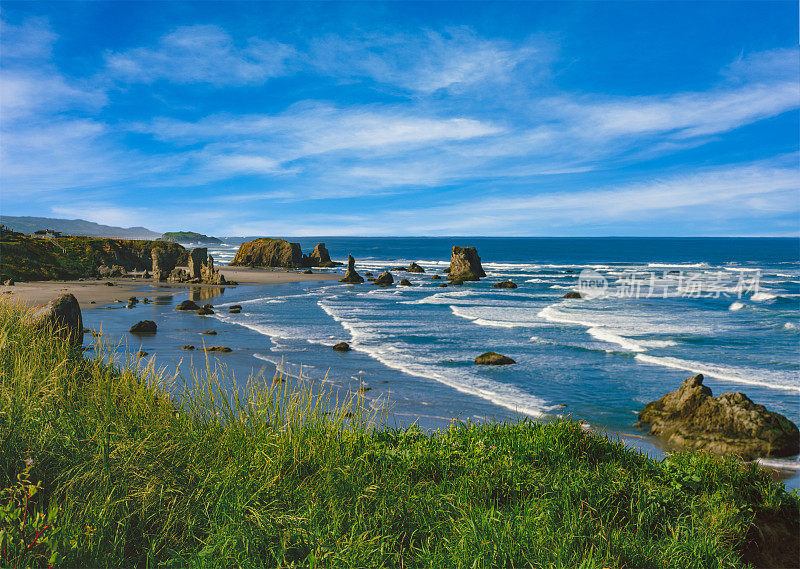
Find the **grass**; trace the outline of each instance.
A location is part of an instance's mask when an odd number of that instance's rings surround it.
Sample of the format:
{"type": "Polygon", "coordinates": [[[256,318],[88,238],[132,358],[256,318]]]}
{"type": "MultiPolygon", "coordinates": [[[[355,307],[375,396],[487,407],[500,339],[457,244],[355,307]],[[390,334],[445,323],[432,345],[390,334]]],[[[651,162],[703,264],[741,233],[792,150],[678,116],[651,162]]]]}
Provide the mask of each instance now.
{"type": "Polygon", "coordinates": [[[367,414],[357,398],[338,403],[318,389],[254,379],[237,391],[224,369],[207,369],[179,389],[150,365],[113,366],[102,348],[90,360],[79,350],[26,324],[23,309],[0,303],[0,487],[9,489],[0,496],[0,566],[63,567],[449,567],[680,568],[779,566],[798,531],[799,500],[757,467],[696,452],[676,453],[659,462],[570,422],[458,423],[440,432],[390,428],[382,415],[367,414]],[[32,527],[19,527],[25,515],[32,527]]]}

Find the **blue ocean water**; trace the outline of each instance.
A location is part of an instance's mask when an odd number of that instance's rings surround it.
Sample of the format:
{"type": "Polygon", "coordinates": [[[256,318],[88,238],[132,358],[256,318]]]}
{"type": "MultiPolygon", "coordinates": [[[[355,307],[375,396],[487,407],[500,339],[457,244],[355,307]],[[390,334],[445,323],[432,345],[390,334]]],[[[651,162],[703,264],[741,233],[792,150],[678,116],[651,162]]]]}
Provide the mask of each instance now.
{"type": "MultiPolygon", "coordinates": [[[[334,260],[344,261],[352,253],[362,276],[414,261],[426,269],[424,274],[394,272],[395,279],[408,278],[414,286],[380,288],[368,283],[352,286],[331,282],[236,287],[209,301],[219,308],[213,316],[203,319],[171,310],[183,295],[141,309],[154,312],[167,332],[142,344],[166,364],[187,356],[178,349],[211,324],[221,333],[213,341],[236,348],[234,354],[217,356],[244,378],[259,370],[270,376],[276,369],[350,389],[369,387],[365,396],[376,406],[389,402],[394,420],[439,428],[455,417],[476,420],[569,415],[589,425],[647,441],[648,437],[633,425],[643,405],[677,388],[684,378],[702,372],[715,395],[735,390],[800,424],[800,252],[797,239],[747,238],[297,238],[305,251],[324,240],[334,260]],[[480,281],[444,288],[430,277],[448,266],[452,245],[476,246],[488,276],[480,281]],[[605,284],[592,299],[562,299],[589,272],[605,284]],[[475,366],[472,359],[489,349],[510,356],[518,363],[511,366],[475,366]],[[354,350],[343,354],[331,351],[331,345],[346,340],[354,350]],[[519,286],[512,290],[492,288],[492,284],[510,279],[519,286]],[[229,314],[223,307],[234,303],[243,305],[241,314],[229,314]]],[[[91,317],[112,330],[125,311],[92,311],[91,317]]],[[[220,263],[229,261],[242,240],[227,240],[226,244],[210,251],[220,263]]],[[[771,461],[796,470],[800,463],[792,459],[771,461]]]]}

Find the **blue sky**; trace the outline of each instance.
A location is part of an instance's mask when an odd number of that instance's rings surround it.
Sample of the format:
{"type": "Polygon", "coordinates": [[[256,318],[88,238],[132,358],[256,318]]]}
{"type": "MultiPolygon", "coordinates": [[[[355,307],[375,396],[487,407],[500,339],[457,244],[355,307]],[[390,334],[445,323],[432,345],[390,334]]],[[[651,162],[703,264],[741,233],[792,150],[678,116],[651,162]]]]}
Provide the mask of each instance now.
{"type": "Polygon", "coordinates": [[[113,225],[143,225],[155,230],[193,230],[216,235],[797,235],[800,231],[798,7],[797,2],[399,2],[395,3],[141,2],[9,2],[0,3],[0,207],[3,214],[82,218],[113,225]]]}

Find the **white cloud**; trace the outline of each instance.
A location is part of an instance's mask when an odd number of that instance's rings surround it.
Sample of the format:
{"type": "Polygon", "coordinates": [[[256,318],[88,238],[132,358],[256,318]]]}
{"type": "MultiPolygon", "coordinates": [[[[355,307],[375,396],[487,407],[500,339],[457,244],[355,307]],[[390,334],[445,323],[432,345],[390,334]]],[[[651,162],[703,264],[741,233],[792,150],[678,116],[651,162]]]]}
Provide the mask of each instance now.
{"type": "Polygon", "coordinates": [[[263,83],[267,79],[282,75],[286,72],[287,62],[295,53],[292,47],[275,41],[250,38],[240,48],[226,31],[215,25],[196,25],[178,28],[160,39],[156,48],[141,47],[122,52],[108,52],[105,56],[108,71],[112,76],[125,81],[149,83],[161,80],[179,84],[208,83],[215,86],[263,83]]]}
{"type": "MultiPolygon", "coordinates": [[[[546,61],[536,72],[541,73],[547,69],[549,58],[544,47],[529,42],[519,45],[503,40],[481,38],[467,27],[456,27],[439,32],[430,30],[420,34],[369,35],[358,39],[329,36],[311,41],[309,61],[318,71],[339,78],[369,78],[377,82],[424,94],[430,94],[442,89],[458,90],[477,84],[509,82],[515,72],[521,65],[538,57],[546,61]]],[[[533,73],[526,80],[533,80],[533,73]]]]}

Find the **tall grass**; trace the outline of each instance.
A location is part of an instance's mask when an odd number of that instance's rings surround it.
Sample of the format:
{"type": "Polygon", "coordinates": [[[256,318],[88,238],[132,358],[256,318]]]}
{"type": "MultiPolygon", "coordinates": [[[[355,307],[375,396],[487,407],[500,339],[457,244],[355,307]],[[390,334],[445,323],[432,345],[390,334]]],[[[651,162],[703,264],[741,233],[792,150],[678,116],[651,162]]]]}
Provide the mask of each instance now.
{"type": "MultiPolygon", "coordinates": [[[[23,309],[0,305],[0,488],[12,488],[28,467],[30,480],[41,487],[28,506],[32,513],[57,510],[39,558],[32,553],[22,562],[46,567],[53,553],[56,567],[546,567],[745,567],[747,558],[768,566],[784,545],[764,548],[764,537],[791,541],[800,517],[798,499],[756,467],[699,453],[676,453],[660,463],[571,422],[455,423],[442,432],[390,428],[384,415],[366,411],[357,395],[338,402],[320,387],[254,378],[239,390],[225,369],[211,366],[179,383],[150,365],[115,365],[99,344],[92,357],[26,324],[23,309]]],[[[3,551],[2,563],[13,567],[12,554],[29,545],[25,542],[3,551]]]]}

